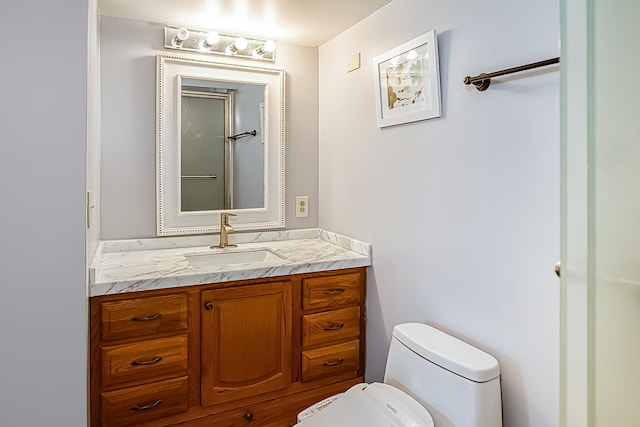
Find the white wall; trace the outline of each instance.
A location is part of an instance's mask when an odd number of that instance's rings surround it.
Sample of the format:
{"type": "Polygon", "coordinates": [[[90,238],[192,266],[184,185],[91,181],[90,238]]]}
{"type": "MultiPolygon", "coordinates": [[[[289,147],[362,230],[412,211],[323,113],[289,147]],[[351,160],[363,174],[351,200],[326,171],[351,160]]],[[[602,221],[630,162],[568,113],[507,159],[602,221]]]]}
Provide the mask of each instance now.
{"type": "Polygon", "coordinates": [[[370,380],[381,380],[392,326],[401,322],[414,321],[431,323],[493,354],[501,363],[505,427],[541,427],[558,425],[558,304],[559,284],[552,267],[559,258],[559,75],[557,68],[494,80],[491,88],[483,94],[461,83],[466,75],[492,71],[559,56],[559,3],[555,0],[544,0],[535,4],[522,0],[454,1],[396,0],[319,48],[320,138],[320,227],[373,243],[374,261],[369,273],[367,306],[368,320],[367,374],[370,380]],[[385,129],[376,128],[373,65],[372,58],[432,29],[438,32],[444,117],[385,129]],[[355,52],[362,52],[362,69],[346,73],[347,59],[355,52]]]}
{"type": "Polygon", "coordinates": [[[9,427],[60,426],[76,427],[86,425],[87,413],[87,311],[85,255],[85,198],[87,119],[88,0],[35,1],[22,2],[0,2],[0,24],[5,35],[13,34],[2,45],[3,60],[0,69],[0,198],[1,249],[0,266],[0,334],[2,338],[0,354],[0,425],[9,427]]]}
{"type": "MultiPolygon", "coordinates": [[[[102,87],[101,192],[100,210],[101,218],[101,236],[102,240],[156,237],[155,218],[155,119],[156,53],[163,51],[164,25],[103,16],[101,20],[101,74],[102,87]]],[[[318,135],[317,48],[281,44],[278,45],[276,66],[286,69],[286,103],[287,113],[286,136],[286,228],[301,228],[318,227],[318,135]],[[310,199],[310,214],[308,218],[295,218],[294,195],[308,195],[310,199]]]]}

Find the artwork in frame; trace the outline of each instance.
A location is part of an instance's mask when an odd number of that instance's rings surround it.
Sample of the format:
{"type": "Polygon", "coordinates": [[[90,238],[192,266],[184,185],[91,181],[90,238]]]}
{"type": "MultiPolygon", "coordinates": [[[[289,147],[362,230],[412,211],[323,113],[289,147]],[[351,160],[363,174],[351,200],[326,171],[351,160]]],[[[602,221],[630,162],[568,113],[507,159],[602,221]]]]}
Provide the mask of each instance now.
{"type": "Polygon", "coordinates": [[[379,128],[439,117],[441,112],[440,82],[436,31],[433,30],[376,57],[374,62],[376,81],[376,100],[377,124],[379,128]]]}

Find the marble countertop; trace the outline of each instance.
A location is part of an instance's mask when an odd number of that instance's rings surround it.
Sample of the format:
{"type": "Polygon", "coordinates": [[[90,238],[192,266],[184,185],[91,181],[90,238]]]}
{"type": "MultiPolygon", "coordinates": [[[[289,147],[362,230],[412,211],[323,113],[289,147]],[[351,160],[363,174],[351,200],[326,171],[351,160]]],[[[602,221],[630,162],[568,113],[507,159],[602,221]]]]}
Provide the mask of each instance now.
{"type": "Polygon", "coordinates": [[[334,233],[318,229],[258,233],[240,233],[230,236],[230,243],[235,243],[239,247],[228,249],[211,249],[210,245],[217,244],[217,236],[200,236],[101,242],[90,268],[90,296],[94,296],[213,283],[358,267],[371,266],[371,245],[334,233]],[[190,264],[186,256],[242,251],[254,251],[259,249],[267,249],[282,257],[273,261],[253,263],[195,267],[190,264]]]}

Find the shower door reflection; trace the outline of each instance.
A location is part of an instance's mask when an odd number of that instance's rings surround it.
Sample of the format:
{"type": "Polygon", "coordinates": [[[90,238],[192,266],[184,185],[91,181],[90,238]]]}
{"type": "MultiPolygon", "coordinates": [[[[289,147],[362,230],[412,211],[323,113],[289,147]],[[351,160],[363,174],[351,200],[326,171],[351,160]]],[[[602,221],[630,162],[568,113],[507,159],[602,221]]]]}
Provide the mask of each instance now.
{"type": "Polygon", "coordinates": [[[264,164],[265,158],[264,129],[264,113],[265,85],[190,79],[184,78],[181,85],[180,128],[180,211],[186,214],[207,211],[264,208],[264,164]]]}
{"type": "Polygon", "coordinates": [[[182,118],[180,159],[181,171],[181,208],[182,212],[228,209],[231,205],[229,198],[230,192],[227,184],[227,177],[231,175],[229,169],[229,157],[228,140],[229,130],[228,122],[231,100],[231,94],[217,94],[182,90],[181,117],[182,118]]]}

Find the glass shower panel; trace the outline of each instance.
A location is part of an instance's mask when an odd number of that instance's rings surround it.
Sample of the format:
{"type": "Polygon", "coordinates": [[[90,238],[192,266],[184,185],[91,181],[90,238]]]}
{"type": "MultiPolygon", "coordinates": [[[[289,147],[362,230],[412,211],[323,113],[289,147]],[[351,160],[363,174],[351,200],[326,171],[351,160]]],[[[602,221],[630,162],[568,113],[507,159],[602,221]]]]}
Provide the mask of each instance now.
{"type": "Polygon", "coordinates": [[[594,258],[594,290],[591,375],[593,380],[592,405],[597,427],[640,425],[640,265],[640,87],[635,83],[640,72],[640,59],[637,43],[640,38],[640,3],[636,0],[592,0],[592,78],[589,85],[593,93],[590,105],[593,112],[591,116],[593,165],[591,214],[594,238],[590,243],[594,258]]]}
{"type": "Polygon", "coordinates": [[[181,211],[195,211],[218,210],[225,208],[225,140],[225,100],[211,97],[191,96],[183,95],[181,110],[182,117],[181,144],[181,211]]]}
{"type": "Polygon", "coordinates": [[[640,87],[635,82],[640,72],[640,59],[636,44],[640,37],[640,3],[636,0],[563,0],[563,9],[563,118],[562,266],[562,303],[562,426],[640,426],[640,304],[640,131],[640,87]]]}

